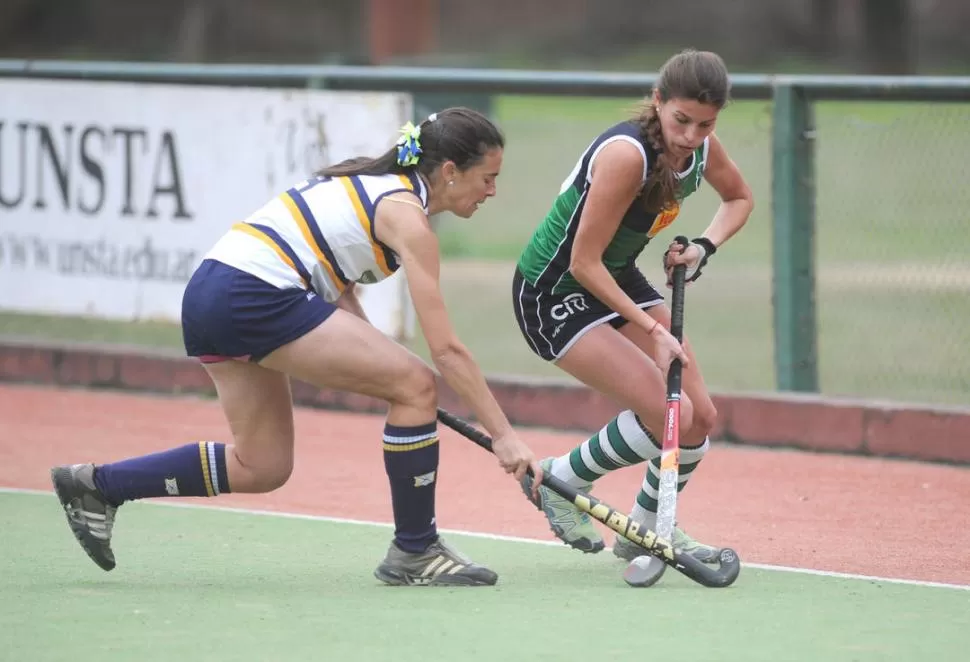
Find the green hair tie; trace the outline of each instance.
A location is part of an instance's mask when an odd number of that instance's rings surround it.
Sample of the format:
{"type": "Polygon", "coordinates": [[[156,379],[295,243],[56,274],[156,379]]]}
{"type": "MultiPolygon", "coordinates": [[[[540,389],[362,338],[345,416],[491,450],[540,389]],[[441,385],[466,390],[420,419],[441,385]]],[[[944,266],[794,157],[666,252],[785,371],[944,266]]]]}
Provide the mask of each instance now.
{"type": "Polygon", "coordinates": [[[397,163],[402,166],[412,166],[417,164],[422,153],[420,142],[421,128],[408,121],[400,130],[401,136],[397,141],[398,150],[397,159],[397,163]]]}

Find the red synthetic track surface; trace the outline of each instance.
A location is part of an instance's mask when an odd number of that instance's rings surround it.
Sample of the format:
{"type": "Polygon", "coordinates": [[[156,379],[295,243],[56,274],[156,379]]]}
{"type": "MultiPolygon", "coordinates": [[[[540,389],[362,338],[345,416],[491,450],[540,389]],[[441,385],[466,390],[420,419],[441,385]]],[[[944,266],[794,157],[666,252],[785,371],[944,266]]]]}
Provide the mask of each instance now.
{"type": "MultiPolygon", "coordinates": [[[[958,514],[970,500],[970,471],[962,468],[868,458],[714,445],[679,500],[678,515],[681,524],[697,539],[736,548],[744,561],[917,580],[970,584],[970,566],[963,562],[970,543],[970,529],[958,514]]],[[[107,462],[200,440],[228,440],[228,430],[217,402],[197,399],[0,385],[0,486],[50,490],[48,472],[51,465],[86,461],[107,462]]],[[[265,495],[227,495],[208,501],[215,505],[390,522],[391,512],[380,444],[383,423],[381,417],[307,409],[296,410],[297,454],[294,475],[283,488],[265,495]]],[[[513,479],[502,472],[493,457],[443,426],[437,502],[439,527],[551,540],[544,518],[525,500],[513,479]]],[[[627,467],[598,481],[594,495],[621,510],[629,509],[642,478],[642,469],[627,467]]],[[[580,435],[522,430],[521,435],[540,457],[562,453],[583,439],[580,435]]]]}

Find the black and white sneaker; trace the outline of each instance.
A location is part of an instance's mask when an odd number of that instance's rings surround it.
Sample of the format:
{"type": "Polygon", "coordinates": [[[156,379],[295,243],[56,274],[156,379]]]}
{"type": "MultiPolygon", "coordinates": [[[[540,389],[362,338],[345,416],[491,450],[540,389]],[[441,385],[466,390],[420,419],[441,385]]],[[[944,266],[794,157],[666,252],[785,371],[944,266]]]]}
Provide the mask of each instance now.
{"type": "Polygon", "coordinates": [[[117,508],[108,503],[94,484],[94,465],[89,463],[54,467],[50,472],[55,491],[64,508],[70,528],[81,546],[92,560],[105,571],[111,571],[116,565],[110,542],[117,508]]]}
{"type": "Polygon", "coordinates": [[[439,537],[423,553],[414,553],[406,552],[392,542],[384,560],[375,571],[375,576],[386,584],[397,586],[490,586],[496,584],[498,577],[496,573],[483,566],[474,563],[449,546],[439,537]]]}

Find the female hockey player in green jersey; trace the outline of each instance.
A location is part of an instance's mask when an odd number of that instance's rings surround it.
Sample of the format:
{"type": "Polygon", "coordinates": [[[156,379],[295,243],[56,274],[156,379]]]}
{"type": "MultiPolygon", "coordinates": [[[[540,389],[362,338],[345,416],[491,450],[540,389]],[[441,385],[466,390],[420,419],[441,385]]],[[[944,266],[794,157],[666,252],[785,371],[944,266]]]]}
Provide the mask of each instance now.
{"type": "MultiPolygon", "coordinates": [[[[620,414],[589,439],[567,453],[541,461],[542,469],[584,491],[609,471],[647,461],[647,469],[630,517],[650,529],[655,528],[662,422],[665,410],[665,373],[674,357],[683,362],[683,394],[681,406],[679,486],[681,490],[710,446],[708,435],[716,421],[716,411],[688,343],[681,344],[669,333],[670,313],[662,298],[634,263],[646,245],[677,218],[682,202],[706,180],[723,201],[708,228],[685,248],[672,242],[663,257],[669,285],[673,264],[685,264],[688,283],[698,278],[711,255],[744,225],[753,208],[752,192],[714,133],[717,117],[728,101],[730,86],[726,66],[717,54],[687,50],[672,57],[661,69],[655,88],[635,118],[612,126],[592,141],[566,178],[547,215],[520,256],[513,282],[513,300],[516,318],[527,344],[536,354],[624,407],[620,414]]],[[[544,512],[554,533],[568,545],[586,552],[599,552],[605,545],[591,519],[544,486],[533,503],[544,512]]],[[[715,562],[719,549],[697,542],[677,527],[673,536],[674,546],[704,561],[715,562]]],[[[612,550],[627,561],[643,553],[637,546],[618,536],[612,550]]],[[[522,481],[528,495],[532,480],[527,476],[522,481]]]]}

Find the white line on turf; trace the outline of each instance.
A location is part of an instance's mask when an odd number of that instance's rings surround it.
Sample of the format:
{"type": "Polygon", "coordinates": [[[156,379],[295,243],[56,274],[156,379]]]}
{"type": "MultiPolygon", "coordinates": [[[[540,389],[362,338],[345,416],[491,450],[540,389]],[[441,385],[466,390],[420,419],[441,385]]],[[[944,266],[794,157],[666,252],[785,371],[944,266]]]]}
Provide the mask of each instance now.
{"type": "MultiPolygon", "coordinates": [[[[139,503],[149,505],[252,515],[333,523],[391,528],[391,523],[326,516],[274,511],[167,501],[150,501],[146,500],[139,503]]],[[[869,581],[925,587],[961,590],[970,590],[970,585],[966,585],[882,577],[785,566],[743,562],[742,567],[778,572],[793,573],[844,579],[869,581]]],[[[460,535],[500,541],[555,546],[562,546],[559,542],[470,531],[451,529],[439,529],[442,533],[460,535]]],[[[18,488],[0,487],[0,493],[19,494],[54,497],[53,493],[49,491],[18,488]]]]}

